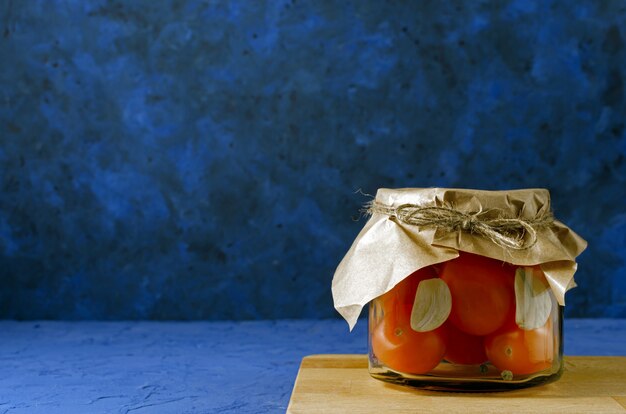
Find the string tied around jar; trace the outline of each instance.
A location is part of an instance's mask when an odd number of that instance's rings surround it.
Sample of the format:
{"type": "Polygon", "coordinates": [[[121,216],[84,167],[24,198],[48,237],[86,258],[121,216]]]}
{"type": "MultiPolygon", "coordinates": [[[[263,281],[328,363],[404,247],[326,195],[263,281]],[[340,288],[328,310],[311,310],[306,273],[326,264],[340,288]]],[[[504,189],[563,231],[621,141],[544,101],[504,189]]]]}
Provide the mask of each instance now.
{"type": "Polygon", "coordinates": [[[367,204],[364,210],[366,214],[383,214],[396,218],[403,223],[424,228],[441,228],[449,232],[462,231],[483,236],[501,247],[517,250],[523,250],[531,248],[537,243],[537,230],[550,226],[555,221],[552,213],[548,212],[533,218],[513,217],[507,217],[504,211],[492,209],[470,213],[458,210],[450,206],[432,206],[406,203],[396,207],[383,204],[373,200],[367,204]]]}

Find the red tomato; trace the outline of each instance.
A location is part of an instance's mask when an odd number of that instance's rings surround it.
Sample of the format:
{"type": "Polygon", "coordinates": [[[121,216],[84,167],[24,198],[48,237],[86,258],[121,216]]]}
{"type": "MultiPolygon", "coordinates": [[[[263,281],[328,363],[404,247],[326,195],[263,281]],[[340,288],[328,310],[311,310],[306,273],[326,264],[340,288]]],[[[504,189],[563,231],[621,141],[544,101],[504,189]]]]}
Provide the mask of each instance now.
{"type": "Polygon", "coordinates": [[[469,335],[459,330],[449,322],[442,326],[445,334],[446,348],[444,359],[450,362],[458,364],[480,364],[486,362],[488,359],[485,352],[484,345],[484,337],[469,335]]]}
{"type": "Polygon", "coordinates": [[[509,323],[502,329],[490,335],[485,338],[485,347],[486,353],[491,363],[500,370],[509,370],[515,375],[523,375],[535,373],[551,367],[554,357],[554,335],[550,318],[543,327],[528,331],[520,329],[515,323],[509,323]]]}
{"type": "Polygon", "coordinates": [[[408,306],[409,316],[411,311],[415,298],[417,288],[420,282],[427,279],[436,278],[437,274],[432,267],[425,267],[414,272],[400,282],[393,288],[378,299],[382,305],[384,311],[398,312],[399,311],[406,311],[408,306]]]}
{"type": "Polygon", "coordinates": [[[371,340],[372,352],[381,363],[394,370],[412,374],[423,374],[435,368],[442,359],[445,352],[444,336],[440,329],[428,332],[414,332],[410,326],[410,306],[406,306],[407,310],[403,310],[399,313],[387,312],[382,320],[373,330],[371,340]]]}
{"type": "Polygon", "coordinates": [[[470,335],[481,336],[494,332],[505,323],[507,315],[514,304],[514,280],[515,268],[511,265],[492,259],[477,255],[461,252],[459,257],[445,263],[442,268],[440,276],[447,284],[451,292],[452,300],[452,308],[449,320],[460,330],[470,335]]]}

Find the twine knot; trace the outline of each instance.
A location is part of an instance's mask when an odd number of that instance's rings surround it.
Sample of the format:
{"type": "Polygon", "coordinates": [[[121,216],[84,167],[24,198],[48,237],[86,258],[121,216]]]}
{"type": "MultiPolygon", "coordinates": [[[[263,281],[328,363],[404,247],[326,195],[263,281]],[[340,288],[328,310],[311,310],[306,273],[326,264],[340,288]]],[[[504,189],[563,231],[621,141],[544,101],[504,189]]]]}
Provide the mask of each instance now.
{"type": "Polygon", "coordinates": [[[427,206],[415,204],[405,204],[395,207],[372,201],[367,205],[365,212],[369,214],[377,213],[396,218],[403,223],[426,228],[430,227],[441,228],[449,232],[461,230],[473,234],[477,234],[487,238],[499,246],[516,250],[530,249],[537,243],[537,230],[551,225],[554,220],[553,215],[549,212],[534,218],[508,217],[504,211],[492,209],[472,213],[468,213],[446,206],[427,206]]]}
{"type": "Polygon", "coordinates": [[[471,216],[470,217],[463,220],[461,224],[461,228],[466,231],[471,231],[474,225],[474,218],[475,217],[471,216]]]}

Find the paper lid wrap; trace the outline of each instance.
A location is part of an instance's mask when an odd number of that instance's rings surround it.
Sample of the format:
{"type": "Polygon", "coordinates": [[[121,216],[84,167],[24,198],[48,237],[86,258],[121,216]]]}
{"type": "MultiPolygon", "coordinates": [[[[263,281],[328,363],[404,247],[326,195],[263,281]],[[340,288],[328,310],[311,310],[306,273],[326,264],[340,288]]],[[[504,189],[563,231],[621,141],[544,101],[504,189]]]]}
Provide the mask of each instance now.
{"type": "MultiPolygon", "coordinates": [[[[565,292],[576,285],[573,278],[577,265],[574,259],[586,248],[587,242],[557,219],[550,224],[536,229],[536,241],[529,247],[518,249],[504,247],[474,231],[408,224],[394,215],[373,212],[371,216],[336,269],[332,283],[332,291],[335,307],[353,329],[363,307],[371,300],[387,292],[405,278],[418,269],[459,257],[459,251],[477,254],[521,266],[540,265],[559,304],[564,305],[565,292]]],[[[429,188],[407,188],[403,189],[379,189],[375,198],[377,204],[395,208],[408,204],[427,207],[446,207],[462,213],[473,214],[480,212],[506,217],[532,220],[550,213],[550,192],[545,189],[527,189],[507,191],[490,191],[463,189],[429,188]]]]}

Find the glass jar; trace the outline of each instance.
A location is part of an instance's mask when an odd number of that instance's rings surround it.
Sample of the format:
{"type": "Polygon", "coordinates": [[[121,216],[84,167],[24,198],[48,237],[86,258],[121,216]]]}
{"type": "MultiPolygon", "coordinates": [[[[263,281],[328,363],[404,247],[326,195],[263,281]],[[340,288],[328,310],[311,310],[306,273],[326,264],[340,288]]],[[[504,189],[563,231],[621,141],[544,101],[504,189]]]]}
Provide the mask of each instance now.
{"type": "Polygon", "coordinates": [[[374,378],[393,383],[407,385],[424,389],[473,392],[499,391],[522,388],[554,381],[560,377],[563,369],[562,312],[539,266],[521,267],[470,253],[459,252],[459,258],[423,268],[411,274],[386,293],[371,301],[369,307],[369,372],[374,378]],[[436,279],[436,283],[421,283],[432,279],[436,279]]]}

